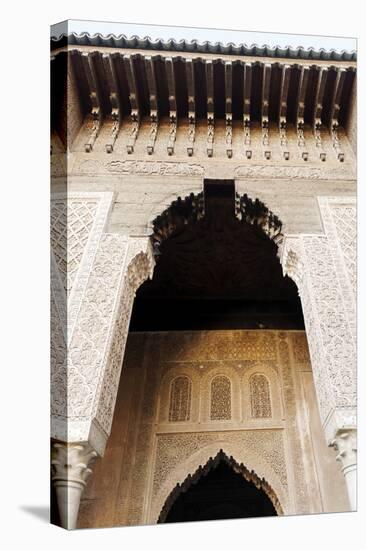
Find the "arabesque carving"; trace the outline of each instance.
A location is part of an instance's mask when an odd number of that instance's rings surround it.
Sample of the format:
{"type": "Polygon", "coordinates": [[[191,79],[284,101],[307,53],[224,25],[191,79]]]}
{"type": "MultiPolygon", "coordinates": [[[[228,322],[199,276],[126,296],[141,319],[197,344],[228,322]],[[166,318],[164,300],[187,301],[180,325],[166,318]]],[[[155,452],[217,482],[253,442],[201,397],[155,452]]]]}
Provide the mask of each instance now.
{"type": "Polygon", "coordinates": [[[238,464],[232,456],[228,457],[221,448],[220,450],[214,458],[212,456],[204,466],[200,465],[193,475],[189,474],[182,484],[177,484],[168,497],[163,507],[159,516],[158,523],[164,523],[167,516],[172,506],[180,494],[185,493],[191,485],[197,483],[200,478],[204,477],[218,465],[222,461],[232,468],[234,472],[240,474],[247,481],[254,484],[256,488],[264,492],[270,499],[278,515],[283,515],[283,511],[280,503],[275,493],[272,488],[264,478],[260,479],[254,471],[249,471],[243,463],[238,464]]]}

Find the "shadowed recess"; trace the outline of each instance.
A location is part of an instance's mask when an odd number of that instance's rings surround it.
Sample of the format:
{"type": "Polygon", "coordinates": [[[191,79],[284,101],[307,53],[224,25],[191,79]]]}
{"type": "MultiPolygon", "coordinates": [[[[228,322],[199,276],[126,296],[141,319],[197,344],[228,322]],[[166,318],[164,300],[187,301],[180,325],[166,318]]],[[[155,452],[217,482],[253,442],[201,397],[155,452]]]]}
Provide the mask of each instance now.
{"type": "Polygon", "coordinates": [[[282,238],[282,223],[259,199],[253,200],[246,195],[236,196],[233,182],[229,180],[205,180],[204,194],[190,195],[184,199],[179,198],[154,221],[152,239],[156,260],[153,279],[144,283],[137,292],[130,330],[194,330],[228,328],[290,328],[303,329],[303,320],[296,286],[288,277],[284,277],[277,253],[278,245],[282,238]]]}
{"type": "Polygon", "coordinates": [[[238,464],[232,457],[228,457],[221,449],[215,458],[211,458],[204,467],[200,466],[193,476],[189,475],[183,483],[177,485],[167,499],[159,517],[158,523],[164,523],[257,517],[274,516],[283,513],[280,504],[272,489],[265,480],[261,479],[253,472],[249,472],[243,464],[238,464]]]}

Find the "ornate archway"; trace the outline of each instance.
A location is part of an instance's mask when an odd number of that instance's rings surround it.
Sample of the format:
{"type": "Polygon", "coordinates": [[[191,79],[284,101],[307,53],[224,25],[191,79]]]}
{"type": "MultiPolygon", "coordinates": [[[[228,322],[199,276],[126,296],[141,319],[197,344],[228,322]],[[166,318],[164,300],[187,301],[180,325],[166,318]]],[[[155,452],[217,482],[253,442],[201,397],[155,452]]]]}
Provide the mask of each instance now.
{"type": "Polygon", "coordinates": [[[158,523],[193,520],[187,512],[184,500],[189,492],[195,492],[196,505],[200,510],[200,514],[193,519],[225,519],[229,517],[258,517],[266,515],[283,515],[282,507],[274,491],[264,478],[260,479],[253,470],[249,471],[243,463],[238,463],[232,456],[228,457],[221,448],[215,457],[210,457],[204,466],[200,465],[193,475],[189,474],[182,484],[178,483],[168,496],[160,513],[158,523]],[[206,485],[201,492],[197,489],[201,483],[206,485]],[[233,487],[237,488],[236,494],[233,496],[233,487]],[[208,496],[210,501],[209,506],[206,501],[208,496]]]}
{"type": "MultiPolygon", "coordinates": [[[[270,302],[272,317],[285,314],[297,319],[297,329],[303,329],[302,316],[296,286],[290,278],[284,277],[278,256],[278,247],[283,237],[281,220],[258,198],[252,199],[247,194],[237,195],[233,180],[206,180],[203,192],[196,194],[192,193],[183,198],[179,197],[152,222],[151,238],[156,264],[153,280],[143,285],[138,291],[135,306],[136,315],[132,319],[132,330],[146,330],[146,317],[162,323],[157,330],[174,330],[165,320],[172,317],[172,310],[164,310],[165,305],[174,303],[174,309],[180,309],[182,323],[187,320],[185,329],[197,328],[187,324],[202,314],[207,319],[212,312],[211,306],[218,310],[222,307],[242,309],[244,301],[257,316],[263,315],[259,308],[266,309],[270,302]],[[198,311],[191,311],[201,299],[198,311]]],[[[261,328],[259,319],[257,325],[240,328],[261,328]]]]}

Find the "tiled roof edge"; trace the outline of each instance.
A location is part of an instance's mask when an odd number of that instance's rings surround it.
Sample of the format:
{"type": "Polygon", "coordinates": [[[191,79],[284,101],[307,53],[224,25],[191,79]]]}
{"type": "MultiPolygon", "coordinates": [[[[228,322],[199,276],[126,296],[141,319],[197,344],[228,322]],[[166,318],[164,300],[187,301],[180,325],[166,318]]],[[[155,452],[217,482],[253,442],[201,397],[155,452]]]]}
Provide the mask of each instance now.
{"type": "Polygon", "coordinates": [[[289,46],[284,47],[264,45],[260,46],[256,44],[252,45],[216,42],[215,43],[207,41],[201,42],[194,40],[188,41],[184,39],[178,41],[172,38],[168,40],[158,39],[154,40],[147,36],[143,37],[134,36],[128,37],[122,34],[117,36],[113,34],[104,35],[97,33],[92,35],[87,32],[63,34],[57,37],[51,37],[51,50],[69,45],[101,46],[115,48],[129,48],[168,51],[204,53],[227,55],[236,55],[299,59],[304,60],[357,61],[357,54],[355,50],[350,51],[342,50],[343,51],[308,48],[300,46],[296,48],[289,46]]]}

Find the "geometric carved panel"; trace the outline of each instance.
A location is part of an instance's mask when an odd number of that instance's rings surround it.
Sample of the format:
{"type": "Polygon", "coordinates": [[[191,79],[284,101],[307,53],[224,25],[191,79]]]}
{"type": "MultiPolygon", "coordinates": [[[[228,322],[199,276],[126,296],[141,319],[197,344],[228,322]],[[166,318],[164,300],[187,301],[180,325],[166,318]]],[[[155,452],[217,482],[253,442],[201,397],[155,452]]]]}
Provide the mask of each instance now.
{"type": "Polygon", "coordinates": [[[357,223],[356,222],[356,206],[340,206],[332,205],[331,210],[341,248],[344,258],[346,267],[352,288],[356,291],[357,266],[356,263],[357,259],[356,240],[357,223]]]}
{"type": "Polygon", "coordinates": [[[230,379],[225,376],[217,376],[212,380],[211,387],[211,420],[230,420],[231,416],[231,384],[230,379]]]}
{"type": "Polygon", "coordinates": [[[270,418],[272,415],[270,395],[269,384],[268,379],[264,375],[260,374],[253,374],[250,378],[251,411],[252,418],[270,418]]]}
{"type": "Polygon", "coordinates": [[[98,199],[82,199],[74,200],[65,198],[51,201],[51,244],[59,271],[67,294],[71,291],[72,285],[81,262],[82,257],[93,225],[98,205],[98,199]]]}
{"type": "Polygon", "coordinates": [[[178,376],[173,381],[171,387],[170,399],[169,414],[169,421],[173,422],[186,421],[190,420],[191,392],[191,382],[189,378],[185,376],[178,376]]]}

